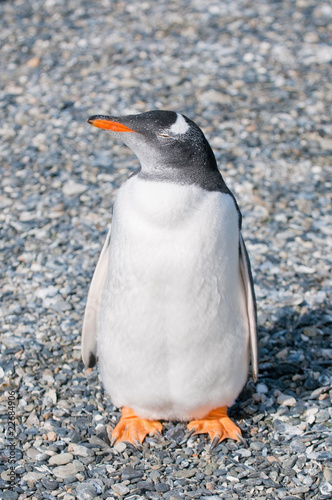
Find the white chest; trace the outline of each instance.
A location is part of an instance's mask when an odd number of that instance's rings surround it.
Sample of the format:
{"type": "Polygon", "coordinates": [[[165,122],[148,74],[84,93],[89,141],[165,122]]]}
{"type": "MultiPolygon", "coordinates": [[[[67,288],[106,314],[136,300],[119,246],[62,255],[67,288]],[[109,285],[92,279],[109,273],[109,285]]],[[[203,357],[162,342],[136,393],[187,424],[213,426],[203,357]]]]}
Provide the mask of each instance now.
{"type": "Polygon", "coordinates": [[[200,270],[194,267],[206,261],[206,264],[213,265],[232,258],[237,262],[238,230],[237,212],[233,200],[229,195],[217,192],[207,192],[196,186],[181,186],[169,183],[144,181],[134,176],[120,190],[115,204],[112,228],[111,249],[112,260],[117,259],[118,264],[125,267],[127,275],[130,268],[132,273],[141,271],[146,277],[151,276],[158,270],[158,280],[163,272],[171,278],[171,271],[183,275],[187,270],[192,276],[200,270]]]}
{"type": "Polygon", "coordinates": [[[103,381],[115,404],[136,407],[143,414],[183,418],[218,402],[229,404],[243,385],[247,369],[247,332],[244,303],[241,291],[238,250],[239,240],[238,217],[234,202],[230,195],[217,192],[207,192],[198,187],[146,181],[133,176],[119,191],[114,209],[110,249],[110,266],[101,303],[98,337],[100,365],[103,381]],[[232,359],[233,350],[236,354],[239,364],[232,359]]]}

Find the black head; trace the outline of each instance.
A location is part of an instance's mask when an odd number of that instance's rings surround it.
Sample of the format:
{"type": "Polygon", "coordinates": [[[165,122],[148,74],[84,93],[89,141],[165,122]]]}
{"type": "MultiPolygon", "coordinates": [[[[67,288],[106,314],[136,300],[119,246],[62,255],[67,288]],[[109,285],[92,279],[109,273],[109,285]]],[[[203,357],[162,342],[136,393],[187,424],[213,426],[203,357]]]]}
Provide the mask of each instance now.
{"type": "Polygon", "coordinates": [[[201,129],[191,120],[182,114],[171,111],[152,111],[141,114],[119,117],[98,115],[89,118],[88,122],[96,127],[105,129],[121,139],[137,156],[141,165],[140,177],[155,180],[165,180],[185,184],[211,184],[210,190],[219,190],[211,187],[216,184],[224,183],[218,170],[213,152],[201,129]]]}

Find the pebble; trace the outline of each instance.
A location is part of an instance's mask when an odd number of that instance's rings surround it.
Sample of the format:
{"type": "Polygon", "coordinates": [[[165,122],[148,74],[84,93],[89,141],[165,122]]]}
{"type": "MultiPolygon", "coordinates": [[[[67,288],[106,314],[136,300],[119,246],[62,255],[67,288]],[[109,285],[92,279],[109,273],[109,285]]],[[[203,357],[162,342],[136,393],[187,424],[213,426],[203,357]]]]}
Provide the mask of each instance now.
{"type": "Polygon", "coordinates": [[[82,463],[78,460],[75,460],[71,463],[69,463],[65,465],[55,467],[52,471],[55,476],[64,479],[72,476],[78,473],[79,472],[84,471],[84,467],[82,463]]]}
{"type": "Polygon", "coordinates": [[[164,483],[158,483],[155,485],[155,489],[157,492],[164,493],[165,493],[170,490],[170,486],[168,484],[164,483]]]}
{"type": "Polygon", "coordinates": [[[63,453],[55,455],[54,455],[50,457],[48,461],[50,465],[63,465],[67,464],[73,459],[73,455],[70,453],[63,453]]]}
{"type": "Polygon", "coordinates": [[[63,187],[63,192],[65,196],[70,196],[77,195],[81,194],[87,190],[87,186],[82,185],[82,184],[70,180],[64,184],[63,187]]]}
{"type": "Polygon", "coordinates": [[[0,477],[5,481],[10,481],[10,470],[6,469],[8,470],[3,470],[1,473],[0,477]]]}
{"type": "Polygon", "coordinates": [[[86,457],[90,457],[94,455],[94,451],[84,446],[76,444],[77,443],[70,443],[68,447],[68,449],[69,453],[77,456],[86,457]]]}
{"type": "Polygon", "coordinates": [[[332,483],[332,469],[330,468],[324,468],[323,472],[324,478],[326,482],[332,483]]]}
{"type": "Polygon", "coordinates": [[[290,444],[290,448],[292,452],[297,454],[300,453],[304,453],[306,450],[306,446],[302,441],[298,439],[293,439],[290,444]]]}
{"type": "Polygon", "coordinates": [[[44,477],[44,475],[43,473],[35,472],[28,472],[22,476],[22,480],[27,482],[30,483],[34,483],[38,481],[42,478],[44,477]]]}
{"type": "Polygon", "coordinates": [[[6,491],[2,491],[1,495],[1,499],[4,500],[17,500],[19,496],[19,495],[16,491],[8,490],[6,491]]]}
{"type": "Polygon", "coordinates": [[[137,481],[136,486],[141,492],[152,491],[156,490],[155,489],[154,484],[151,482],[143,480],[139,480],[141,481],[137,481]]]}
{"type": "Polygon", "coordinates": [[[111,486],[111,487],[116,494],[123,496],[128,494],[130,490],[129,489],[126,485],[119,483],[111,486]]]}
{"type": "Polygon", "coordinates": [[[53,431],[51,431],[47,433],[47,439],[50,441],[55,442],[57,440],[57,436],[55,432],[53,431]]]}
{"type": "Polygon", "coordinates": [[[59,487],[59,483],[58,482],[53,480],[46,477],[42,478],[41,482],[44,486],[46,490],[52,491],[58,488],[59,487]]]}
{"type": "Polygon", "coordinates": [[[94,485],[87,483],[80,483],[76,488],[76,495],[78,500],[93,500],[95,499],[97,495],[97,491],[94,485]]]}
{"type": "Polygon", "coordinates": [[[176,473],[176,477],[179,478],[190,478],[196,475],[197,470],[189,469],[183,469],[185,470],[181,470],[177,472],[176,473]]]}
{"type": "Polygon", "coordinates": [[[277,399],[277,403],[280,405],[288,406],[291,407],[296,405],[296,400],[294,397],[283,394],[280,394],[277,399]]]}
{"type": "Polygon", "coordinates": [[[260,383],[256,384],[256,392],[259,394],[267,394],[269,391],[267,385],[263,383],[260,383]]]}
{"type": "MultiPolygon", "coordinates": [[[[254,441],[250,443],[250,448],[253,450],[257,451],[261,451],[264,447],[264,443],[258,442],[259,441],[254,441]]],[[[247,454],[247,456],[251,456],[249,455],[247,454]]]]}
{"type": "Polygon", "coordinates": [[[322,495],[330,495],[332,492],[332,484],[329,482],[322,482],[319,487],[319,489],[322,495]]]}
{"type": "Polygon", "coordinates": [[[116,443],[114,447],[113,448],[116,452],[121,453],[125,451],[127,447],[126,443],[122,441],[123,442],[116,443]]]}

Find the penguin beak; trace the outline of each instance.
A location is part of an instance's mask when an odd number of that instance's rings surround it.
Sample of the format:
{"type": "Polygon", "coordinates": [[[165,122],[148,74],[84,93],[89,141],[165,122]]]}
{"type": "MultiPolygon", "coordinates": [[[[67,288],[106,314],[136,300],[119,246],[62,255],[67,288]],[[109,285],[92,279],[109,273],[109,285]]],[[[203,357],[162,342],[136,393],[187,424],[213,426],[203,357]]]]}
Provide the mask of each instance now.
{"type": "Polygon", "coordinates": [[[97,115],[90,117],[87,121],[88,123],[98,128],[99,128],[116,132],[135,132],[135,131],[118,122],[114,121],[111,118],[113,117],[101,116],[97,115]]]}

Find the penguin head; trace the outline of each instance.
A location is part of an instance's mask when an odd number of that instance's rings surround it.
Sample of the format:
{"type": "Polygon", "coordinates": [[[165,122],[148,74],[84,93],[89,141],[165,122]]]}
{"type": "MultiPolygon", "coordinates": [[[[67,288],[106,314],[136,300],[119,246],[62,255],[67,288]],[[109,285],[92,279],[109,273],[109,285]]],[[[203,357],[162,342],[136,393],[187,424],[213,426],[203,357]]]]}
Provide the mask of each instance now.
{"type": "Polygon", "coordinates": [[[120,117],[97,115],[88,119],[88,123],[96,127],[108,130],[115,136],[119,138],[133,151],[140,161],[142,176],[153,179],[170,180],[175,180],[182,183],[194,183],[197,176],[201,177],[205,170],[217,170],[215,157],[209,144],[200,128],[191,120],[182,114],[171,111],[151,111],[145,113],[120,117]]]}

